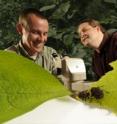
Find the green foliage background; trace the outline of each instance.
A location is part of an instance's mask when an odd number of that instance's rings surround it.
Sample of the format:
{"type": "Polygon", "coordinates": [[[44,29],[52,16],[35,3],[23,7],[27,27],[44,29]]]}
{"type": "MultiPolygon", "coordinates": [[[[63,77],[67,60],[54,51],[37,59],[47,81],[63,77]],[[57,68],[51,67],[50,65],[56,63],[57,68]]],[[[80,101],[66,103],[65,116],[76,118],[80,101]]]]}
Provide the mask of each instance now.
{"type": "Polygon", "coordinates": [[[79,39],[76,33],[76,26],[80,20],[84,19],[85,18],[91,18],[98,19],[106,29],[113,28],[117,28],[117,12],[116,14],[117,6],[117,1],[115,0],[24,0],[0,0],[0,49],[3,49],[9,46],[14,43],[18,42],[20,38],[16,32],[15,26],[18,19],[18,16],[20,12],[21,11],[25,8],[28,8],[33,7],[38,9],[44,13],[44,15],[48,17],[50,24],[49,38],[48,39],[47,45],[51,46],[56,49],[59,53],[64,54],[66,54],[73,57],[79,57],[84,58],[87,69],[87,73],[88,79],[92,79],[92,81],[95,77],[92,71],[91,66],[91,61],[92,51],[89,49],[85,48],[80,44],[79,39]]]}

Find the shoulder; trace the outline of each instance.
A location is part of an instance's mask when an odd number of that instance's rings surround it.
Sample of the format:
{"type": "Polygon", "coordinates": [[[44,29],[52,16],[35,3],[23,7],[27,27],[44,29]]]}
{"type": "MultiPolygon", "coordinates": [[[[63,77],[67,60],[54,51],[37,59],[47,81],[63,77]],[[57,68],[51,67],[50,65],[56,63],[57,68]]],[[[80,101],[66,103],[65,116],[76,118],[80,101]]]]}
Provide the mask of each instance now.
{"type": "Polygon", "coordinates": [[[115,32],[113,32],[109,37],[108,44],[109,46],[107,47],[113,47],[113,49],[117,47],[117,31],[115,32]]]}
{"type": "Polygon", "coordinates": [[[51,47],[45,46],[44,47],[44,52],[46,52],[55,53],[53,52],[57,53],[57,51],[51,47]]]}
{"type": "Polygon", "coordinates": [[[112,44],[117,44],[117,30],[110,30],[106,32],[104,36],[105,38],[106,36],[105,40],[106,38],[106,44],[109,44],[107,45],[112,44]],[[110,41],[111,41],[111,42],[110,43],[110,41]]]}
{"type": "Polygon", "coordinates": [[[50,47],[46,46],[44,46],[44,56],[49,56],[53,58],[59,57],[60,59],[62,57],[56,50],[50,47]]]}
{"type": "Polygon", "coordinates": [[[117,31],[113,33],[112,36],[113,37],[117,38],[117,31]]]}
{"type": "Polygon", "coordinates": [[[14,45],[13,45],[5,49],[5,51],[12,51],[17,53],[19,48],[18,49],[18,44],[14,45]]]}
{"type": "Polygon", "coordinates": [[[113,35],[112,34],[117,32],[117,29],[111,29],[107,30],[107,32],[109,35],[113,35]]]}
{"type": "Polygon", "coordinates": [[[109,36],[109,37],[113,38],[117,38],[117,29],[109,29],[107,32],[109,36]]]}
{"type": "Polygon", "coordinates": [[[115,32],[110,36],[111,42],[113,42],[116,46],[117,44],[117,32],[115,32]]]}

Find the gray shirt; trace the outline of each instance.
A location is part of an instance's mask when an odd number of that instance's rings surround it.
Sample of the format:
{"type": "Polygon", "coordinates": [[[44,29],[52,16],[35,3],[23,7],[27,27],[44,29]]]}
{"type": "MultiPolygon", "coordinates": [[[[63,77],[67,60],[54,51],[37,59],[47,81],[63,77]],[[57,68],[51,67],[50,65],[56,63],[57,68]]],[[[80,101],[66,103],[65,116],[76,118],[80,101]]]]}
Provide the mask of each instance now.
{"type": "Polygon", "coordinates": [[[18,54],[28,58],[29,59],[33,60],[35,63],[41,66],[45,69],[51,73],[56,74],[57,72],[57,68],[61,68],[61,58],[56,51],[55,49],[54,51],[54,49],[50,47],[44,46],[44,48],[43,52],[38,54],[35,56],[29,56],[28,52],[25,50],[20,41],[18,44],[10,46],[10,47],[4,50],[8,51],[12,51],[17,53],[18,54]]]}

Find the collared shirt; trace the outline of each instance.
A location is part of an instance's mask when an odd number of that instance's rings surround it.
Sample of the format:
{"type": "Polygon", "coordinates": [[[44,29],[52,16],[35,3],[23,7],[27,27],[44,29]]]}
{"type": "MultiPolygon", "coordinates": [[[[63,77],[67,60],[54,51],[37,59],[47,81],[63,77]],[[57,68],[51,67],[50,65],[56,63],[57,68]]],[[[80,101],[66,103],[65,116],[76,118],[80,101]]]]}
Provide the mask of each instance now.
{"type": "MultiPolygon", "coordinates": [[[[45,69],[51,73],[56,74],[57,68],[58,68],[60,67],[61,65],[58,67],[57,66],[59,60],[60,61],[61,61],[61,59],[57,52],[53,48],[45,46],[44,47],[43,52],[41,53],[39,53],[33,56],[30,56],[26,50],[24,48],[21,42],[18,43],[18,44],[10,46],[10,47],[5,50],[10,51],[16,52],[16,53],[25,57],[32,60],[37,64],[41,66],[45,69]],[[58,55],[55,57],[52,55],[54,54],[58,55]],[[55,58],[58,57],[58,59],[55,58]]],[[[62,62],[59,62],[60,63],[62,62]]]]}
{"type": "Polygon", "coordinates": [[[111,62],[117,60],[117,32],[113,33],[112,35],[110,35],[106,33],[105,32],[103,40],[99,48],[99,52],[98,52],[95,50],[94,52],[92,66],[93,64],[93,69],[97,76],[97,80],[98,79],[102,76],[107,72],[113,69],[109,64],[111,62]]]}

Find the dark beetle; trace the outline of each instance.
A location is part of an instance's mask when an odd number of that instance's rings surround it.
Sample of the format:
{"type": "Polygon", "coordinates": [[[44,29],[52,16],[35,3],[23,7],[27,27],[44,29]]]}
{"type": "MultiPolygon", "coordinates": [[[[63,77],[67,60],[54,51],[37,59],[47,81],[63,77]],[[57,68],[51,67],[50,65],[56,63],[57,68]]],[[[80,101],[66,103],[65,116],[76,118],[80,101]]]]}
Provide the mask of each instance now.
{"type": "Polygon", "coordinates": [[[95,87],[91,88],[91,96],[97,99],[100,99],[104,97],[104,93],[103,90],[102,90],[98,87],[95,87]]]}
{"type": "Polygon", "coordinates": [[[104,97],[104,93],[103,90],[102,90],[98,87],[92,87],[90,91],[87,90],[79,92],[78,97],[83,100],[92,99],[92,98],[99,99],[103,98],[104,97]]]}
{"type": "Polygon", "coordinates": [[[87,90],[79,92],[78,97],[83,100],[85,100],[89,99],[90,95],[91,94],[87,91],[89,90],[87,90]]]}

